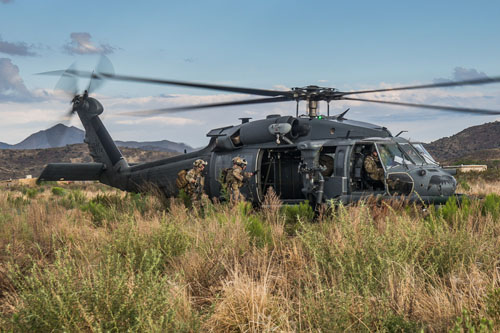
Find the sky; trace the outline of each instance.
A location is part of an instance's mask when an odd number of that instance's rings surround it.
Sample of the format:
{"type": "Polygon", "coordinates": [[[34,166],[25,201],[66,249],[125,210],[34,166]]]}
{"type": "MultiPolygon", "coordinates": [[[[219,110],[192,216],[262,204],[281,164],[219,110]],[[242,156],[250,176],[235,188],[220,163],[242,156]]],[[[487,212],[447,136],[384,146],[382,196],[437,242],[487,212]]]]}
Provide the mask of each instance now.
{"type": "MultiPolygon", "coordinates": [[[[134,1],[0,0],[0,142],[15,144],[34,132],[46,129],[62,121],[72,98],[56,89],[59,77],[36,75],[41,72],[66,69],[74,63],[77,69],[92,71],[101,54],[106,54],[118,74],[271,89],[287,89],[309,85],[318,85],[348,91],[500,76],[500,1],[293,1],[262,0],[247,1],[223,0],[201,1],[134,1]]],[[[125,112],[251,98],[245,95],[157,85],[108,81],[91,94],[104,105],[103,121],[113,138],[119,140],[153,141],[165,139],[200,147],[208,142],[206,134],[210,129],[239,123],[239,117],[263,118],[268,114],[295,114],[295,102],[201,110],[144,118],[121,115],[125,112]]],[[[394,133],[407,129],[406,137],[425,142],[452,135],[468,127],[500,119],[496,116],[477,116],[414,108],[347,101],[338,101],[330,104],[331,113],[340,113],[350,107],[347,118],[386,126],[394,133]]],[[[429,89],[358,96],[363,98],[500,110],[500,84],[457,88],[429,89]]],[[[66,123],[82,128],[76,116],[66,123]]],[[[88,85],[88,80],[80,79],[79,93],[88,85]]],[[[326,105],[321,105],[321,112],[326,113],[326,105]]]]}

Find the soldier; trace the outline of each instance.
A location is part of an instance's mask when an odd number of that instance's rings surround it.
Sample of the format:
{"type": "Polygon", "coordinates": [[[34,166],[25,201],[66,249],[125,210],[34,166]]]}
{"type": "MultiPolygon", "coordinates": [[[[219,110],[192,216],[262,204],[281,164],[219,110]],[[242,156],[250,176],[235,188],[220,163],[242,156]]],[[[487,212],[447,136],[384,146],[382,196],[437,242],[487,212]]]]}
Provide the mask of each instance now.
{"type": "Polygon", "coordinates": [[[380,162],[377,151],[374,148],[371,154],[372,155],[367,156],[364,161],[364,167],[370,178],[375,181],[379,181],[383,182],[384,178],[384,171],[380,164],[380,162]]]}
{"type": "Polygon", "coordinates": [[[226,176],[226,181],[227,189],[229,193],[231,202],[236,203],[240,201],[245,201],[245,197],[241,194],[240,189],[243,185],[245,178],[249,178],[254,174],[244,171],[247,165],[247,161],[239,157],[232,158],[233,166],[228,172],[226,176]]]}
{"type": "Polygon", "coordinates": [[[203,191],[204,183],[204,177],[202,174],[204,168],[207,164],[207,162],[201,159],[197,159],[193,164],[193,168],[189,170],[186,174],[185,178],[187,183],[185,188],[187,193],[190,197],[193,204],[197,203],[201,200],[204,195],[203,191]]]}

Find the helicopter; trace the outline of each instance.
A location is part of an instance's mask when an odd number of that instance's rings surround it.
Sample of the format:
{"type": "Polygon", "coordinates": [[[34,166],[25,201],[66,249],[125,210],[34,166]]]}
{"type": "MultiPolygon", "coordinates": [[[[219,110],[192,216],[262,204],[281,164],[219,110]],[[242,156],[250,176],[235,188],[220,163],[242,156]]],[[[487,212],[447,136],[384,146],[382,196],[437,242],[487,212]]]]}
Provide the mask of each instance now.
{"type": "Polygon", "coordinates": [[[422,145],[392,134],[386,127],[345,118],[349,109],[337,115],[330,115],[330,103],[341,100],[385,104],[471,114],[498,115],[500,111],[471,108],[408,103],[355,97],[361,95],[382,92],[488,84],[500,82],[500,77],[493,77],[390,88],[354,91],[340,91],[334,88],[311,85],[283,91],[160,79],[116,74],[112,71],[80,71],[71,67],[66,70],[41,73],[48,75],[61,75],[61,79],[72,80],[91,77],[89,87],[81,94],[73,93],[71,114],[77,114],[85,129],[85,139],[94,163],[50,163],[45,168],[37,181],[71,180],[75,181],[92,180],[126,191],[143,192],[150,183],[169,197],[177,196],[176,178],[180,171],[192,168],[194,160],[201,159],[206,161],[204,191],[210,198],[222,198],[221,171],[232,166],[233,157],[244,158],[248,164],[246,169],[254,174],[241,190],[243,195],[255,205],[261,204],[268,190],[272,188],[284,204],[292,204],[307,201],[315,206],[331,202],[349,203],[373,196],[386,200],[400,195],[410,201],[439,204],[456,195],[456,182],[452,171],[442,169],[422,145]],[[102,82],[103,80],[124,81],[196,88],[261,96],[257,98],[219,103],[176,107],[127,113],[136,116],[150,116],[169,113],[232,106],[296,101],[295,116],[270,114],[264,119],[240,118],[242,123],[213,129],[208,132],[209,144],[200,150],[146,163],[129,164],[115,144],[100,118],[105,108],[97,99],[89,96],[93,82],[102,82]],[[384,176],[382,180],[371,180],[364,166],[364,159],[372,152],[377,152],[384,176]],[[327,115],[319,114],[319,102],[327,102],[327,115]],[[306,102],[306,115],[299,115],[299,102],[306,102]]]}

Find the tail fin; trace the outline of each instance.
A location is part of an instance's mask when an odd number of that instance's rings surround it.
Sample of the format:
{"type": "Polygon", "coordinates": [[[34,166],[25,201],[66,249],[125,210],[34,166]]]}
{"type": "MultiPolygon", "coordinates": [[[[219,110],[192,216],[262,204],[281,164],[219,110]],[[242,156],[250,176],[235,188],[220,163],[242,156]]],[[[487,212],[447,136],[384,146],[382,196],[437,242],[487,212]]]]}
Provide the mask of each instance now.
{"type": "Polygon", "coordinates": [[[85,129],[86,134],[84,142],[88,144],[89,150],[94,162],[103,163],[107,171],[111,169],[118,171],[129,167],[126,161],[98,116],[103,110],[102,105],[95,99],[91,98],[87,98],[85,102],[93,105],[89,105],[88,109],[84,108],[77,110],[78,115],[85,129]],[[96,110],[99,112],[86,112],[86,110],[96,110]]]}

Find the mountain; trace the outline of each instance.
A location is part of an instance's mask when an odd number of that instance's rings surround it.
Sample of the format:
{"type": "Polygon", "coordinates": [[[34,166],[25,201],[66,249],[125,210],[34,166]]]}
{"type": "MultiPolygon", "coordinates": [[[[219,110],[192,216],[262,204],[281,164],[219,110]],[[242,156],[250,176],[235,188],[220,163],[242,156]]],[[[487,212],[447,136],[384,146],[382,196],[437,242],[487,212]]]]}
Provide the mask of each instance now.
{"type": "MultiPolygon", "coordinates": [[[[83,143],[84,142],[85,132],[73,126],[69,127],[62,124],[58,124],[48,129],[40,131],[29,136],[18,144],[11,145],[0,142],[0,149],[39,149],[61,147],[68,145],[83,143]]],[[[186,152],[190,152],[194,150],[193,148],[183,143],[178,143],[166,140],[160,141],[150,141],[146,142],[128,141],[116,141],[117,146],[122,147],[127,147],[153,151],[176,152],[183,153],[186,149],[186,152]]]]}
{"type": "MultiPolygon", "coordinates": [[[[86,144],[76,144],[63,147],[43,149],[6,149],[0,150],[0,160],[2,163],[0,166],[0,180],[23,178],[30,174],[34,177],[38,177],[46,164],[66,162],[76,163],[93,162],[86,144]]],[[[121,150],[128,163],[133,163],[148,162],[173,156],[179,153],[156,151],[147,151],[134,148],[123,147],[121,150]]]]}
{"type": "Polygon", "coordinates": [[[484,161],[500,159],[500,122],[496,121],[481,125],[470,127],[450,137],[445,137],[425,145],[426,149],[440,162],[456,162],[462,160],[475,160],[484,161]]]}
{"type": "Polygon", "coordinates": [[[138,148],[139,149],[155,151],[163,151],[184,152],[185,149],[187,153],[194,150],[193,148],[183,143],[178,143],[166,140],[158,141],[148,141],[144,142],[130,141],[121,141],[117,140],[119,141],[115,141],[116,145],[120,147],[138,148]]]}
{"type": "Polygon", "coordinates": [[[38,149],[59,147],[71,144],[83,143],[84,133],[85,132],[75,127],[69,127],[62,124],[58,124],[48,129],[40,131],[32,134],[18,144],[13,145],[9,145],[9,147],[3,149],[38,149]]]}

